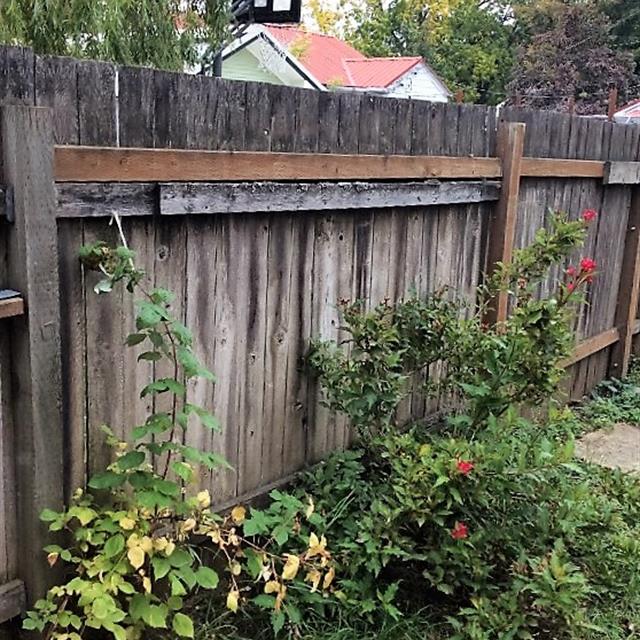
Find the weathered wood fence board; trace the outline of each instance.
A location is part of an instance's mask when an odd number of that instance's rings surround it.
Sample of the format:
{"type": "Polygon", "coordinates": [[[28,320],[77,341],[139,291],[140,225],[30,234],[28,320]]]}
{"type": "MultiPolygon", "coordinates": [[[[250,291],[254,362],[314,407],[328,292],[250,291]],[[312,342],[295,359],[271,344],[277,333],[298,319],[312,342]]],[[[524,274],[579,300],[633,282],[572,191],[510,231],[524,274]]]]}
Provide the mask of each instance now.
{"type": "MultiPolygon", "coordinates": [[[[111,458],[98,426],[106,422],[122,437],[150,408],[163,409],[164,398],[141,401],[137,394],[157,365],[138,366],[135,351],[122,346],[134,319],[134,302],[121,292],[100,298],[91,291],[98,275],[82,271],[76,256],[79,245],[97,240],[117,240],[117,229],[107,221],[113,210],[122,215],[126,235],[150,284],[174,290],[173,313],[193,329],[201,359],[219,375],[215,387],[198,382],[188,386],[188,397],[212,409],[224,424],[222,434],[187,432],[188,441],[223,453],[234,467],[200,478],[222,503],[261,492],[332,450],[349,445],[351,435],[345,418],[331,414],[322,403],[318,387],[300,367],[311,337],[344,339],[336,301],[360,299],[369,308],[384,299],[397,300],[412,290],[424,295],[446,285],[474,304],[475,289],[489,266],[532,239],[535,230],[549,222],[547,208],[564,209],[575,217],[587,206],[601,211],[583,254],[596,258],[599,273],[575,324],[582,342],[570,362],[567,392],[577,398],[589,390],[629,352],[630,335],[637,331],[637,222],[639,129],[560,114],[389,99],[364,95],[316,92],[60,58],[42,58],[20,48],[0,48],[0,103],[49,107],[56,149],[57,209],[49,208],[45,227],[56,242],[60,326],[54,333],[61,344],[63,452],[55,453],[48,499],[66,497],[111,458]],[[497,145],[501,123],[525,123],[523,158],[504,159],[512,144],[497,145]],[[498,245],[492,217],[500,192],[496,180],[502,184],[501,210],[515,226],[498,245]]],[[[16,513],[25,507],[12,494],[14,450],[22,447],[13,436],[17,398],[7,394],[13,340],[38,320],[37,307],[0,333],[0,537],[0,584],[26,576],[31,599],[42,583],[17,563],[16,513]]],[[[439,409],[447,397],[427,401],[414,389],[398,411],[401,421],[439,409]]],[[[3,272],[6,248],[0,234],[0,287],[17,287],[20,274],[3,272]]],[[[36,554],[34,534],[27,539],[30,554],[36,554]]],[[[25,426],[27,435],[39,426],[35,418],[25,426]]],[[[439,376],[438,366],[424,375],[439,376]]]]}

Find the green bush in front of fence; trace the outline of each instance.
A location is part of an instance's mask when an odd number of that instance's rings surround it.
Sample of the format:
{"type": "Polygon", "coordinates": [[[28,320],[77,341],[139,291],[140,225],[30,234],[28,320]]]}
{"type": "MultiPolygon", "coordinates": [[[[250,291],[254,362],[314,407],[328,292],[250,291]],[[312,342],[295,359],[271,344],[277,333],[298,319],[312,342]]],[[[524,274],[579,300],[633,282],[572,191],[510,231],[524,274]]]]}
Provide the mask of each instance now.
{"type": "Polygon", "coordinates": [[[85,267],[103,273],[94,290],[105,294],[121,281],[129,292],[143,295],[137,304],[136,331],[127,337],[127,344],[140,350],[138,361],[154,363],[154,379],[141,390],[141,397],[157,401],[161,396],[167,409],[153,411],[141,425],[130,425],[130,437],[120,440],[108,426],[102,427],[115,458],[108,468],[90,478],[88,490],[78,489],[70,506],[60,513],[45,509],[41,516],[52,532],[63,532],[69,543],[46,546],[50,566],[63,562],[68,573],[66,582],[52,588],[25,618],[24,629],[41,631],[47,640],[75,640],[105,637],[120,640],[136,640],[152,629],[171,629],[171,637],[194,638],[194,622],[184,610],[184,599],[202,589],[219,593],[220,608],[234,612],[247,600],[270,613],[274,630],[279,631],[288,619],[294,623],[301,621],[300,606],[323,602],[335,576],[331,555],[311,501],[278,492],[267,510],[237,506],[224,516],[212,512],[210,492],[204,487],[211,471],[228,463],[219,455],[184,443],[188,427],[218,431],[218,420],[205,408],[187,400],[187,383],[199,378],[213,383],[214,377],[195,357],[190,331],[170,315],[171,293],[158,287],[147,291],[143,285],[144,273],[134,267],[133,254],[126,246],[112,248],[100,242],[82,248],[80,256],[85,267]],[[169,363],[167,376],[159,374],[169,363]]]}
{"type": "Polygon", "coordinates": [[[444,630],[442,637],[472,640],[515,638],[583,638],[611,631],[593,623],[593,611],[606,602],[629,611],[640,608],[639,482],[580,464],[573,459],[572,421],[550,403],[562,374],[560,362],[573,348],[573,303],[592,280],[595,262],[583,257],[578,268],[569,266],[548,297],[534,295],[555,263],[567,257],[583,239],[587,220],[571,222],[556,215],[549,230],[540,230],[530,246],[516,253],[510,266],[501,266],[479,295],[489,299],[507,288],[513,305],[508,320],[491,327],[484,325],[484,307],[469,311],[442,292],[427,301],[412,299],[392,305],[384,303],[368,312],[350,303],[343,307],[347,339],[340,344],[316,342],[309,359],[325,389],[327,405],[348,415],[359,434],[356,450],[336,455],[303,476],[301,491],[313,493],[332,544],[338,575],[336,587],[350,619],[373,625],[426,611],[444,630]],[[403,428],[397,417],[403,402],[445,393],[460,408],[429,429],[422,423],[403,428]],[[536,420],[522,418],[521,406],[546,406],[548,415],[536,420]]]}

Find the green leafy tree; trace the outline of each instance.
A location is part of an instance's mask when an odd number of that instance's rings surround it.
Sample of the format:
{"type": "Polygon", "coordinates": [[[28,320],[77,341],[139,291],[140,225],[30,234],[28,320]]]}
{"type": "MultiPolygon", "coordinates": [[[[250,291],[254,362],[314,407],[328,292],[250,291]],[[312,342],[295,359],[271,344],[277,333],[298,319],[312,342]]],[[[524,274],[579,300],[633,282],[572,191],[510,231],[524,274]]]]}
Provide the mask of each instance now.
{"type": "Polygon", "coordinates": [[[620,50],[630,51],[633,55],[636,66],[635,71],[636,77],[640,75],[640,5],[634,0],[603,0],[602,8],[611,20],[612,26],[611,34],[613,35],[615,47],[620,50]]]}
{"type": "Polygon", "coordinates": [[[577,114],[601,114],[606,112],[609,88],[616,86],[623,101],[632,91],[634,63],[632,53],[616,49],[612,22],[595,0],[568,3],[560,0],[541,0],[533,3],[522,3],[516,9],[519,37],[523,42],[520,48],[514,77],[509,86],[510,95],[519,95],[523,106],[540,109],[566,110],[569,102],[575,101],[577,114]]]}
{"type": "Polygon", "coordinates": [[[0,4],[0,42],[31,47],[38,53],[102,59],[124,64],[149,65],[163,69],[178,70],[204,62],[203,51],[217,48],[223,40],[228,19],[228,0],[73,0],[50,0],[43,2],[36,0],[3,0],[0,4]]]}
{"type": "Polygon", "coordinates": [[[424,57],[442,77],[452,90],[462,89],[466,100],[487,103],[498,103],[504,96],[504,88],[510,74],[513,56],[507,8],[498,2],[479,2],[475,0],[430,0],[426,3],[415,0],[393,0],[387,8],[380,0],[367,0],[362,6],[353,10],[357,26],[347,34],[354,46],[369,55],[419,55],[424,57]]]}

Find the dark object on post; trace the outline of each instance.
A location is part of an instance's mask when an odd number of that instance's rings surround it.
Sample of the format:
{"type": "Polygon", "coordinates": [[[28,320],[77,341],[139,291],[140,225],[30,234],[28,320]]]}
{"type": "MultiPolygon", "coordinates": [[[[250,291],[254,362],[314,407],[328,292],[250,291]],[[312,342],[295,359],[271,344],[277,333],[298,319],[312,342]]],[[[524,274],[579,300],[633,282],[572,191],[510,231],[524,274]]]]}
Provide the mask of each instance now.
{"type": "Polygon", "coordinates": [[[254,0],[246,12],[238,17],[238,20],[244,22],[269,23],[295,23],[300,22],[301,16],[301,0],[254,0]]]}

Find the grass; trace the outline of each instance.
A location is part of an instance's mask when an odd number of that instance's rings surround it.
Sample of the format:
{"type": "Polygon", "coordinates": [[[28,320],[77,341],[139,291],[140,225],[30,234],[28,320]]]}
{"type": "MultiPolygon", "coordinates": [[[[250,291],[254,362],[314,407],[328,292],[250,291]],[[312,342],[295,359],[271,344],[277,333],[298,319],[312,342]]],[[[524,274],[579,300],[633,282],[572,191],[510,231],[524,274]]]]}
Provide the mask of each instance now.
{"type": "MultiPolygon", "coordinates": [[[[301,630],[300,635],[296,635],[296,640],[444,640],[445,636],[439,634],[436,626],[429,620],[428,616],[418,613],[412,616],[388,623],[381,627],[366,626],[361,624],[354,624],[346,619],[328,622],[318,619],[307,621],[301,630]]],[[[273,636],[267,619],[251,619],[242,613],[237,616],[227,613],[215,615],[211,608],[211,617],[207,618],[204,610],[199,613],[205,615],[196,625],[195,640],[273,640],[273,636]]]]}
{"type": "Polygon", "coordinates": [[[627,377],[621,380],[612,379],[602,382],[595,388],[589,401],[581,406],[575,408],[574,412],[584,431],[589,431],[609,427],[616,423],[626,423],[640,425],[640,360],[635,360],[627,377]]]}

